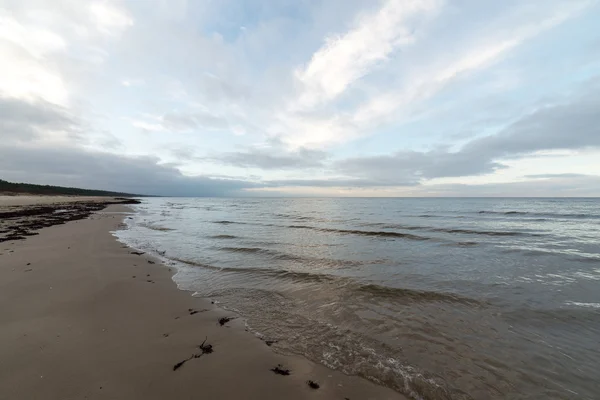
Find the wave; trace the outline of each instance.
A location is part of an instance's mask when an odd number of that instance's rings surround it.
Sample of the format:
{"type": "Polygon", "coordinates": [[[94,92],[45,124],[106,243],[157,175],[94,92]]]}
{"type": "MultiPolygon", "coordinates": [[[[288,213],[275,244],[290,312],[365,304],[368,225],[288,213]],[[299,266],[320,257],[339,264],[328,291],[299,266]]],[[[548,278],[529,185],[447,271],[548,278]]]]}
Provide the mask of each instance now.
{"type": "Polygon", "coordinates": [[[588,303],[582,302],[566,301],[565,304],[580,307],[589,308],[600,309],[600,303],[588,303]]]}
{"type": "Polygon", "coordinates": [[[217,247],[218,250],[239,253],[258,254],[267,255],[272,259],[292,261],[301,261],[305,258],[273,250],[257,247],[217,247]]]}
{"type": "Polygon", "coordinates": [[[418,240],[422,241],[427,240],[431,240],[432,238],[405,233],[385,231],[368,231],[352,229],[342,229],[319,227],[304,225],[281,225],[273,224],[251,223],[240,222],[224,220],[225,221],[213,221],[213,223],[224,224],[245,224],[263,226],[284,228],[297,229],[303,229],[341,234],[351,234],[356,235],[377,237],[398,238],[413,240],[418,240]]]}
{"type": "Polygon", "coordinates": [[[544,217],[553,218],[557,218],[590,219],[600,219],[600,215],[596,214],[576,213],[544,213],[524,211],[493,211],[483,210],[476,213],[480,214],[503,215],[511,216],[510,215],[529,216],[544,217]]]}
{"type": "Polygon", "coordinates": [[[559,324],[568,324],[572,326],[578,325],[588,328],[590,327],[589,323],[593,321],[598,322],[600,303],[586,303],[567,301],[564,304],[572,307],[565,307],[549,309],[516,308],[506,312],[501,312],[497,315],[513,323],[517,323],[527,325],[539,325],[543,326],[559,324]]]}
{"type": "Polygon", "coordinates": [[[432,232],[438,232],[456,234],[487,235],[485,236],[539,236],[539,234],[530,233],[528,232],[506,231],[489,231],[477,230],[462,228],[441,228],[422,226],[418,226],[395,224],[373,223],[363,224],[366,226],[377,226],[386,229],[420,230],[432,232]]]}
{"type": "Polygon", "coordinates": [[[356,281],[351,278],[338,276],[327,274],[288,270],[250,267],[246,268],[226,267],[219,267],[188,260],[176,258],[171,259],[185,264],[217,271],[244,274],[248,274],[275,278],[285,281],[293,281],[297,283],[315,283],[322,282],[330,284],[337,283],[336,287],[347,292],[353,297],[360,294],[401,301],[422,302],[438,302],[455,303],[480,306],[485,304],[483,301],[450,293],[410,289],[406,288],[389,287],[373,283],[364,283],[356,281]]]}
{"type": "Polygon", "coordinates": [[[429,228],[425,230],[448,233],[471,234],[493,236],[521,236],[525,235],[530,236],[538,236],[538,234],[528,233],[523,232],[505,231],[482,231],[466,229],[461,229],[457,228],[455,229],[433,228],[429,228]]]}
{"type": "MultiPolygon", "coordinates": [[[[251,225],[256,225],[295,229],[304,229],[322,232],[328,232],[342,234],[352,234],[356,235],[393,238],[399,238],[424,241],[434,239],[434,238],[406,233],[401,232],[383,231],[376,231],[352,229],[340,229],[334,228],[318,227],[307,225],[283,225],[271,224],[251,223],[251,225]]],[[[365,223],[360,226],[370,226],[385,229],[420,230],[432,232],[439,232],[455,234],[465,234],[495,236],[539,236],[539,234],[526,232],[504,231],[485,231],[455,228],[441,228],[418,226],[395,224],[373,223],[365,223]]],[[[227,224],[249,224],[244,222],[224,221],[213,221],[214,223],[227,224]]]]}
{"type": "Polygon", "coordinates": [[[301,215],[283,214],[279,213],[277,214],[273,214],[275,217],[291,219],[302,221],[305,220],[319,220],[318,218],[306,216],[305,215],[301,215]]]}
{"type": "Polygon", "coordinates": [[[219,267],[194,261],[177,258],[170,258],[173,260],[185,264],[221,272],[226,272],[242,274],[247,274],[278,278],[286,280],[292,280],[300,282],[315,282],[332,281],[336,279],[334,276],[325,274],[285,270],[282,269],[278,270],[266,268],[248,267],[244,268],[228,267],[219,267]]]}
{"type": "Polygon", "coordinates": [[[207,236],[212,239],[235,239],[239,237],[233,235],[221,234],[222,235],[219,235],[207,236]]]}
{"type": "Polygon", "coordinates": [[[282,252],[275,250],[258,247],[214,247],[218,250],[229,252],[238,253],[257,254],[267,256],[273,260],[290,261],[298,262],[305,266],[318,266],[319,268],[328,267],[342,268],[347,267],[354,267],[377,264],[385,262],[386,261],[381,259],[375,260],[362,261],[356,260],[348,260],[327,258],[309,257],[296,255],[282,252]]]}
{"type": "Polygon", "coordinates": [[[287,228],[298,229],[305,229],[318,231],[323,232],[328,232],[342,234],[348,234],[366,236],[380,237],[395,238],[400,238],[412,240],[418,240],[422,241],[426,240],[430,240],[432,238],[427,237],[404,233],[397,232],[383,231],[368,231],[352,229],[321,228],[317,227],[301,225],[288,225],[287,228]]]}
{"type": "Polygon", "coordinates": [[[148,224],[140,223],[142,224],[138,224],[141,226],[148,229],[158,231],[171,231],[175,230],[175,229],[164,227],[148,224]]]}
{"type": "MultiPolygon", "coordinates": [[[[382,231],[376,231],[353,229],[344,229],[319,227],[308,225],[285,225],[258,223],[251,223],[223,220],[225,221],[213,221],[214,223],[225,224],[246,224],[273,227],[296,229],[303,229],[343,234],[352,234],[366,236],[393,237],[414,240],[432,240],[434,238],[400,232],[382,231]]],[[[417,230],[432,232],[438,232],[454,234],[463,234],[493,236],[540,236],[540,234],[528,232],[506,231],[490,231],[476,230],[461,228],[441,228],[398,224],[376,223],[363,223],[359,226],[372,227],[376,227],[384,229],[417,230]]]]}
{"type": "Polygon", "coordinates": [[[458,303],[472,305],[480,305],[484,304],[482,301],[466,297],[444,292],[429,291],[425,291],[403,288],[383,286],[376,284],[361,284],[357,287],[360,292],[364,292],[381,297],[389,297],[406,300],[411,300],[415,302],[439,302],[458,303]]]}
{"type": "Polygon", "coordinates": [[[465,241],[461,242],[454,242],[445,244],[445,246],[454,247],[452,246],[461,247],[466,247],[475,246],[479,244],[478,242],[468,241],[465,241]]]}

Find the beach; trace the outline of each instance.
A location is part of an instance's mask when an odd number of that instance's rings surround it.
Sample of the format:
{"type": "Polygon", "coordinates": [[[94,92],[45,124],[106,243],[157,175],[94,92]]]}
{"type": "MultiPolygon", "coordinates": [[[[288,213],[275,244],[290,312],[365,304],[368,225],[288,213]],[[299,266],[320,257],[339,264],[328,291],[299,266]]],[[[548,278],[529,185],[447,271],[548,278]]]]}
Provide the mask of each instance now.
{"type": "MultiPolygon", "coordinates": [[[[242,318],[211,303],[210,299],[194,297],[190,291],[178,290],[171,276],[176,272],[147,254],[141,254],[118,242],[110,232],[122,228],[122,220],[132,211],[127,206],[115,204],[93,212],[89,217],[40,228],[34,236],[0,243],[0,391],[0,399],[271,399],[405,399],[401,394],[361,378],[348,376],[298,356],[278,354],[264,341],[247,330],[242,318]],[[290,371],[289,375],[276,374],[272,371],[290,371]],[[222,324],[218,321],[224,317],[234,318],[222,324]],[[316,382],[319,388],[310,387],[308,381],[316,382]]],[[[27,203],[40,205],[39,198],[27,203]]]]}

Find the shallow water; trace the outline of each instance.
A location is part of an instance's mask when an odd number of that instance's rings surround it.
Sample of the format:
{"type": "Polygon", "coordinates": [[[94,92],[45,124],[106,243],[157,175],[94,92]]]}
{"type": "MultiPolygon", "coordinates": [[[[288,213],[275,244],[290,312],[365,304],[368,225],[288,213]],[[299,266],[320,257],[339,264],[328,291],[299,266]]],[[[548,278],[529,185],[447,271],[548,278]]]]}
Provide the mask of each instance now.
{"type": "Polygon", "coordinates": [[[600,199],[207,199],[149,198],[136,208],[139,214],[128,220],[128,229],[116,232],[121,241],[149,252],[164,252],[165,260],[180,269],[175,279],[181,288],[193,290],[246,317],[251,328],[266,339],[278,341],[272,346],[279,351],[299,354],[349,374],[360,375],[419,399],[600,399],[600,199]]]}

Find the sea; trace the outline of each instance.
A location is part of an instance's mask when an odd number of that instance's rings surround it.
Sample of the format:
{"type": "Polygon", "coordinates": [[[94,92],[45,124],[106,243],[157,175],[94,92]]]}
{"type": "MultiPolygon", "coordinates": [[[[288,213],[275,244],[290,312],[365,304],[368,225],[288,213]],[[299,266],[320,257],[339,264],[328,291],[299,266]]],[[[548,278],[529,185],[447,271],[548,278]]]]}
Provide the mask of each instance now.
{"type": "Polygon", "coordinates": [[[144,198],[122,230],[114,232],[120,241],[161,258],[178,272],[173,277],[179,288],[209,299],[245,320],[249,330],[270,343],[276,352],[301,355],[331,368],[393,388],[413,399],[600,399],[600,198],[587,198],[144,198]]]}

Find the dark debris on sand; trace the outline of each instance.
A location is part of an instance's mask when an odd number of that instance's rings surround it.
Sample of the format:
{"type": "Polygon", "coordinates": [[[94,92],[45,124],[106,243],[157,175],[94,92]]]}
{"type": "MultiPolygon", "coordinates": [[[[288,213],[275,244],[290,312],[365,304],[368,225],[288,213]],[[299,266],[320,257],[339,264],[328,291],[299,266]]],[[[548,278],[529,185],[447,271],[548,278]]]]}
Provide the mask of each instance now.
{"type": "Polygon", "coordinates": [[[312,380],[308,380],[307,383],[308,386],[313,389],[319,389],[320,387],[320,385],[316,382],[312,380]]]}
{"type": "Polygon", "coordinates": [[[277,366],[271,369],[271,371],[275,373],[275,374],[287,376],[291,373],[289,369],[285,369],[281,364],[278,364],[277,366]]]}
{"type": "Polygon", "coordinates": [[[192,354],[191,356],[177,363],[173,366],[173,371],[175,371],[182,367],[186,362],[195,359],[199,358],[204,355],[213,353],[214,350],[212,345],[206,343],[207,339],[207,336],[204,341],[197,347],[201,350],[199,351],[201,352],[192,354]]]}
{"type": "Polygon", "coordinates": [[[206,336],[205,339],[198,347],[202,352],[202,354],[209,354],[213,352],[213,346],[210,344],[206,344],[207,338],[206,336]]]}
{"type": "Polygon", "coordinates": [[[90,216],[93,212],[102,210],[112,204],[139,204],[139,201],[131,199],[116,199],[119,201],[91,202],[59,203],[47,205],[40,205],[12,207],[5,211],[0,211],[0,221],[7,221],[6,229],[3,229],[0,233],[0,242],[15,240],[22,240],[29,236],[33,236],[38,234],[36,231],[42,228],[65,223],[72,221],[84,219],[90,216]]]}
{"type": "Polygon", "coordinates": [[[208,311],[208,309],[197,310],[190,308],[188,309],[189,315],[195,315],[195,314],[208,311]]]}
{"type": "Polygon", "coordinates": [[[221,326],[223,326],[229,322],[234,318],[231,317],[223,317],[219,319],[218,322],[221,326]]]}

